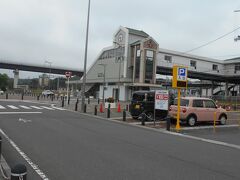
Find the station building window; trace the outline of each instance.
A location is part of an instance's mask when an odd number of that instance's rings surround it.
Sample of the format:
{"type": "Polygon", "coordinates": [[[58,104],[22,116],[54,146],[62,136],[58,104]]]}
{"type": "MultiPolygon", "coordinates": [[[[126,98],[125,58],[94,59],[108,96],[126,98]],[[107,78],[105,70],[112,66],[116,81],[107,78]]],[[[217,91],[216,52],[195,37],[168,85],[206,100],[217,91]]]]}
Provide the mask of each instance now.
{"type": "Polygon", "coordinates": [[[190,60],[190,66],[196,69],[197,65],[197,62],[193,60],[190,60]]]}
{"type": "Polygon", "coordinates": [[[140,46],[137,46],[136,50],[136,54],[135,69],[135,78],[139,78],[140,68],[140,63],[141,55],[140,46]]]}
{"type": "Polygon", "coordinates": [[[153,53],[154,55],[153,51],[147,50],[146,51],[146,68],[145,75],[145,79],[152,79],[153,75],[153,60],[154,56],[153,53]]]}
{"type": "Polygon", "coordinates": [[[172,56],[166,55],[165,54],[164,59],[165,61],[169,63],[172,63],[172,56]]]}
{"type": "Polygon", "coordinates": [[[212,70],[214,70],[218,71],[218,65],[214,64],[212,66],[212,70]]]}

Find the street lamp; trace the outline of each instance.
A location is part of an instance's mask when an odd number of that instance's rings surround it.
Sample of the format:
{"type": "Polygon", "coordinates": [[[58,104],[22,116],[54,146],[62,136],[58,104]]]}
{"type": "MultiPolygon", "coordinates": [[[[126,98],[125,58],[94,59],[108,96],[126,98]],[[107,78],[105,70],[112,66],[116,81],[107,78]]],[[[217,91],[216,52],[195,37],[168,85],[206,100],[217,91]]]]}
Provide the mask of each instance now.
{"type": "Polygon", "coordinates": [[[52,62],[48,61],[45,61],[46,64],[49,64],[49,84],[48,82],[49,86],[49,91],[51,88],[50,84],[50,80],[51,68],[52,62]]]}
{"type": "Polygon", "coordinates": [[[90,8],[90,0],[89,0],[88,7],[87,25],[86,35],[85,50],[84,65],[83,83],[81,95],[82,95],[82,102],[81,111],[84,112],[85,100],[85,94],[86,78],[86,73],[87,57],[88,41],[89,24],[90,8]]]}
{"type": "Polygon", "coordinates": [[[119,102],[120,92],[120,84],[121,70],[121,64],[123,60],[124,62],[124,56],[122,54],[122,50],[124,46],[121,45],[123,44],[121,44],[116,41],[113,42],[118,45],[118,48],[116,50],[119,48],[120,48],[120,57],[117,57],[117,53],[114,54],[116,55],[115,59],[116,57],[115,62],[118,63],[119,63],[119,67],[118,82],[118,95],[117,99],[119,102]]]}
{"type": "Polygon", "coordinates": [[[103,89],[102,98],[103,98],[102,101],[104,105],[105,103],[105,96],[104,98],[105,90],[105,82],[106,84],[105,80],[105,76],[106,68],[107,64],[99,64],[97,65],[103,66],[104,70],[103,75],[103,89]]]}

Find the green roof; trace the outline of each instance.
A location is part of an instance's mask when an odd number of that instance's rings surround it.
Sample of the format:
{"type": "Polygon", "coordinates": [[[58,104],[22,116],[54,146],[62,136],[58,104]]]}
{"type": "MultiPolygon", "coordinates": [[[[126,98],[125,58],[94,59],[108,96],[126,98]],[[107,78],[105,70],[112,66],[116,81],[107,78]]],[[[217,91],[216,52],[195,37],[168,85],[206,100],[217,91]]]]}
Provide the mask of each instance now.
{"type": "Polygon", "coordinates": [[[146,38],[150,36],[149,35],[143,31],[141,30],[132,29],[127,27],[125,27],[129,30],[129,34],[131,34],[144,37],[146,38]]]}

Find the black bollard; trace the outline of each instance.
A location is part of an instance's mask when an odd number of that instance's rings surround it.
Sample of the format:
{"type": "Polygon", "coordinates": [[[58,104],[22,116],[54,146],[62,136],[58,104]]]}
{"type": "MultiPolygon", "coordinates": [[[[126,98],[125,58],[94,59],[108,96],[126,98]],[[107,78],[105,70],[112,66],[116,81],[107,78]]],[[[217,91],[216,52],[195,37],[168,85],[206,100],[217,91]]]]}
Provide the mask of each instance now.
{"type": "Polygon", "coordinates": [[[126,106],[126,111],[130,110],[129,109],[128,103],[126,106]]]}
{"type": "Polygon", "coordinates": [[[23,101],[23,98],[24,94],[23,93],[21,98],[23,101]]]}
{"type": "Polygon", "coordinates": [[[166,130],[169,131],[170,131],[171,122],[171,118],[168,116],[167,115],[166,122],[166,130]]]}
{"type": "Polygon", "coordinates": [[[75,105],[75,111],[79,110],[78,109],[78,102],[76,102],[75,105]]]}
{"type": "Polygon", "coordinates": [[[97,115],[97,105],[95,105],[94,114],[95,115],[97,115]]]}
{"type": "Polygon", "coordinates": [[[38,94],[37,99],[39,102],[39,97],[40,97],[38,94]]]}
{"type": "Polygon", "coordinates": [[[88,98],[88,104],[90,104],[90,98],[88,98]]]}
{"type": "Polygon", "coordinates": [[[84,104],[84,113],[86,113],[87,106],[88,105],[84,104]]]}
{"type": "Polygon", "coordinates": [[[77,103],[79,103],[79,99],[77,97],[77,103]]]}
{"type": "Polygon", "coordinates": [[[123,121],[126,121],[126,110],[124,108],[123,113],[123,121]]]}
{"type": "Polygon", "coordinates": [[[110,118],[110,103],[107,110],[107,118],[110,118]]]}
{"type": "Polygon", "coordinates": [[[51,101],[53,101],[54,96],[52,94],[51,97],[51,101]]]}
{"type": "Polygon", "coordinates": [[[64,107],[64,99],[62,99],[62,107],[64,107]]]}
{"type": "Polygon", "coordinates": [[[68,106],[70,103],[70,95],[68,98],[68,106]]]}
{"type": "Polygon", "coordinates": [[[6,93],[6,99],[8,99],[8,93],[6,93]]]}
{"type": "Polygon", "coordinates": [[[11,170],[11,180],[27,180],[27,169],[25,165],[21,164],[18,164],[14,166],[11,170]]]}
{"type": "Polygon", "coordinates": [[[144,113],[142,114],[141,125],[145,126],[146,114],[144,113]]]}
{"type": "Polygon", "coordinates": [[[98,97],[98,105],[100,103],[100,99],[98,97]]]}

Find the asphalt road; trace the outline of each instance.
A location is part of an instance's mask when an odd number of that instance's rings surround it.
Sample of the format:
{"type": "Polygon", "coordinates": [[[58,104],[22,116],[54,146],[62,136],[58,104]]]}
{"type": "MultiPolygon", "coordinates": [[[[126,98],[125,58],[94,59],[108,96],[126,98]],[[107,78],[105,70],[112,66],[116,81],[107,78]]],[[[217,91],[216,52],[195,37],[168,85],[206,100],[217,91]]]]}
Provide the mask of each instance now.
{"type": "MultiPolygon", "coordinates": [[[[227,147],[164,133],[120,123],[113,122],[99,118],[62,110],[40,109],[21,109],[20,105],[29,107],[34,106],[41,107],[46,105],[18,102],[4,102],[0,101],[0,104],[6,109],[0,109],[0,112],[42,112],[39,114],[0,114],[0,128],[28,157],[50,180],[93,180],[97,179],[112,180],[157,180],[161,179],[166,180],[227,180],[240,179],[239,166],[240,168],[240,150],[235,148],[227,147]],[[12,105],[20,109],[11,109],[8,105],[12,105]]],[[[27,163],[13,147],[4,136],[3,153],[4,156],[11,166],[17,162],[27,163]]],[[[28,179],[33,180],[43,179],[28,164],[28,179]]]]}

